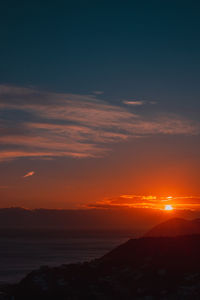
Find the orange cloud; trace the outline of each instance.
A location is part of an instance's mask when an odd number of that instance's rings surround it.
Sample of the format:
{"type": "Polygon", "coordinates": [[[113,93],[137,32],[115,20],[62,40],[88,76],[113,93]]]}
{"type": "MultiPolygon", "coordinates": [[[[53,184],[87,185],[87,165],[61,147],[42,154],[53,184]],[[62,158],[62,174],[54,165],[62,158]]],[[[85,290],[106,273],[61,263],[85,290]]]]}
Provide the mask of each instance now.
{"type": "Polygon", "coordinates": [[[161,196],[135,195],[121,195],[121,196],[113,198],[106,198],[93,204],[90,204],[89,207],[98,208],[120,208],[124,207],[135,208],[143,208],[160,209],[164,209],[165,206],[168,201],[170,205],[173,204],[173,208],[181,210],[187,209],[191,210],[195,209],[196,210],[200,209],[200,197],[189,196],[179,197],[175,197],[169,196],[165,197],[161,196]]]}
{"type": "Polygon", "coordinates": [[[35,175],[35,172],[33,171],[31,171],[27,173],[22,177],[25,178],[35,175]]]}

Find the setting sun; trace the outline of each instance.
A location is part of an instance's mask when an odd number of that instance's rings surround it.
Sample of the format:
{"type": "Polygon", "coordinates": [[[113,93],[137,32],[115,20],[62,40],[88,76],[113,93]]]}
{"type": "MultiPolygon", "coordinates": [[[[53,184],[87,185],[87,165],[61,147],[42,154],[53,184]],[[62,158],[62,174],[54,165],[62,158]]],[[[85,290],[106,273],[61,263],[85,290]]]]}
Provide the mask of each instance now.
{"type": "Polygon", "coordinates": [[[173,210],[173,209],[172,205],[165,205],[165,208],[164,209],[168,211],[173,210]]]}

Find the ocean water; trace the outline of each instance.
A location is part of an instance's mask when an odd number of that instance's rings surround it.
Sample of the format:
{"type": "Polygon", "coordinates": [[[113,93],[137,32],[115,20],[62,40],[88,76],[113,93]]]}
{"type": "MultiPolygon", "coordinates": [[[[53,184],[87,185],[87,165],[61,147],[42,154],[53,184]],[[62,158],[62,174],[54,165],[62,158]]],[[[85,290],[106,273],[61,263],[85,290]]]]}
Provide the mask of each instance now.
{"type": "Polygon", "coordinates": [[[1,235],[0,240],[0,284],[17,282],[23,278],[27,274],[31,271],[45,265],[52,266],[58,266],[64,264],[88,261],[100,257],[115,247],[128,240],[129,238],[137,236],[137,234],[125,232],[116,233],[100,232],[86,233],[80,232],[64,234],[49,234],[45,235],[44,232],[41,234],[7,234],[1,235]]]}

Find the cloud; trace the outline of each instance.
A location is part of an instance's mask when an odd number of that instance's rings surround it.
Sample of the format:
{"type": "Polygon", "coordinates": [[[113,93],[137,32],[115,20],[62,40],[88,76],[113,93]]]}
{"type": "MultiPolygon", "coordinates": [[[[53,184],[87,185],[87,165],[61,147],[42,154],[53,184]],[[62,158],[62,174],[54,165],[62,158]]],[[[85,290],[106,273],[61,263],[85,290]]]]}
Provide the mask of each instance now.
{"type": "Polygon", "coordinates": [[[144,105],[146,102],[144,101],[134,101],[128,100],[130,101],[126,100],[122,102],[127,105],[140,106],[144,105]]]}
{"type": "Polygon", "coordinates": [[[175,114],[156,112],[152,116],[144,112],[141,114],[134,112],[127,107],[112,104],[101,99],[98,99],[98,95],[85,95],[49,92],[38,90],[32,87],[20,87],[4,85],[0,85],[0,161],[5,161],[20,158],[49,158],[70,156],[75,158],[98,157],[104,156],[110,149],[112,144],[118,142],[125,141],[132,138],[144,137],[157,134],[178,135],[176,134],[188,135],[199,134],[200,125],[179,115],[175,114]]]}
{"type": "Polygon", "coordinates": [[[101,95],[105,93],[102,91],[93,91],[93,94],[97,95],[101,95]]]}
{"type": "Polygon", "coordinates": [[[192,210],[199,210],[200,212],[200,197],[198,196],[165,196],[145,195],[121,195],[118,197],[106,198],[102,200],[95,203],[89,204],[88,207],[101,209],[102,208],[143,208],[160,209],[164,209],[165,205],[168,204],[172,205],[174,209],[183,210],[187,209],[192,210]]]}
{"type": "Polygon", "coordinates": [[[140,100],[125,100],[122,102],[126,105],[135,106],[142,106],[146,104],[150,104],[153,105],[157,103],[156,101],[146,101],[142,100],[144,101],[140,100]]]}
{"type": "Polygon", "coordinates": [[[31,171],[27,173],[22,177],[25,178],[35,175],[34,174],[36,173],[33,171],[31,171]]]}

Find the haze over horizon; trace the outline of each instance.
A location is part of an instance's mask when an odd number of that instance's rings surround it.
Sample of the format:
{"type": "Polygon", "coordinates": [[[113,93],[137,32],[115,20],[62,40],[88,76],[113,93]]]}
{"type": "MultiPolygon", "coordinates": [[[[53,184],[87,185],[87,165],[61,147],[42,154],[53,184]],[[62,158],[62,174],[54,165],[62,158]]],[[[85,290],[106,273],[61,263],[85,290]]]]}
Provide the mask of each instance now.
{"type": "Polygon", "coordinates": [[[104,1],[100,3],[92,1],[77,2],[60,1],[56,4],[48,1],[34,1],[24,2],[9,1],[1,4],[0,21],[4,26],[0,27],[1,38],[0,59],[0,208],[16,206],[28,208],[69,209],[141,208],[163,210],[166,204],[179,211],[200,211],[199,171],[200,167],[200,126],[199,117],[200,107],[199,73],[200,56],[200,42],[199,37],[200,21],[199,14],[200,4],[195,1],[169,1],[165,3],[158,1],[128,2],[104,1]]]}

